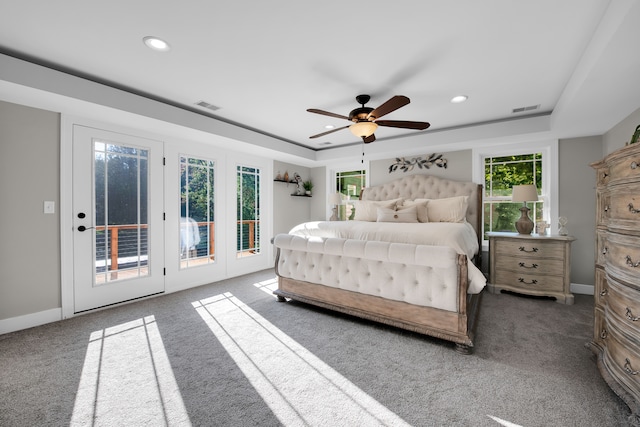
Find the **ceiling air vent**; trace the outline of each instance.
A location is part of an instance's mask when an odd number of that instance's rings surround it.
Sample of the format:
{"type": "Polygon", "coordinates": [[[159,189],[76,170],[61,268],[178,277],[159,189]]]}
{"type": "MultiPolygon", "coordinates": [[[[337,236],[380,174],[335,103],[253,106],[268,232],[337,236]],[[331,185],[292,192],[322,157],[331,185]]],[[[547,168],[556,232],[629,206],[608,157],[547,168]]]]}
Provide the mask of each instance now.
{"type": "Polygon", "coordinates": [[[220,109],[221,108],[214,105],[204,101],[200,101],[194,104],[212,111],[215,111],[220,109]]]}
{"type": "Polygon", "coordinates": [[[524,107],[514,108],[512,111],[513,114],[531,111],[536,110],[540,108],[540,104],[536,104],[538,105],[533,105],[524,107]]]}

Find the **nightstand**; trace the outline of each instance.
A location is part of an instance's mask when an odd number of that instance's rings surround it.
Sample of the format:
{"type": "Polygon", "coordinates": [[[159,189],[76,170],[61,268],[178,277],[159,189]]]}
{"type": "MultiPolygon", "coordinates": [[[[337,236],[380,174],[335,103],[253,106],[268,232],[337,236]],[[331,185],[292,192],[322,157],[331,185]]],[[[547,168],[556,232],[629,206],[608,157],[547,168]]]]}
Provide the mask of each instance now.
{"type": "Polygon", "coordinates": [[[490,278],[488,288],[491,293],[499,293],[503,290],[529,295],[555,297],[557,302],[568,304],[574,304],[574,295],[570,291],[570,254],[571,244],[576,238],[569,236],[556,236],[525,235],[514,233],[492,232],[487,234],[489,238],[490,278]]]}

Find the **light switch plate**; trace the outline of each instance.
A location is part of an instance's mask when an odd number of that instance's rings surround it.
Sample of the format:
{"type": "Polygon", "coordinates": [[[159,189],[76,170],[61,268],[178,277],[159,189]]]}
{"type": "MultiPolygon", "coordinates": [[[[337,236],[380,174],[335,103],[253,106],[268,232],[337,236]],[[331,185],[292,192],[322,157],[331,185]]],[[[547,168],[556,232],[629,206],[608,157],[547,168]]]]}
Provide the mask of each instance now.
{"type": "Polygon", "coordinates": [[[44,201],[44,213],[47,214],[54,214],[55,212],[55,202],[53,201],[44,201]]]}

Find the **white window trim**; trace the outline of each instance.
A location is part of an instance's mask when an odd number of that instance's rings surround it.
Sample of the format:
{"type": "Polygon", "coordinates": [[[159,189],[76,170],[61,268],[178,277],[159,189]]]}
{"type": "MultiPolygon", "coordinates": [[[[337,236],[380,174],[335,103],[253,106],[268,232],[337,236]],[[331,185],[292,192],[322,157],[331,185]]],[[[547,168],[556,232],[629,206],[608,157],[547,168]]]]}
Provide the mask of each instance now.
{"type": "MultiPolygon", "coordinates": [[[[550,233],[553,234],[557,232],[557,226],[559,195],[558,147],[558,139],[546,140],[523,143],[488,146],[472,149],[472,178],[474,182],[484,185],[484,158],[523,154],[525,153],[540,152],[543,154],[543,163],[542,189],[543,193],[548,195],[548,199],[549,203],[544,203],[543,213],[543,217],[548,220],[551,226],[550,233]]],[[[488,250],[488,240],[483,241],[483,250],[488,250]]]]}

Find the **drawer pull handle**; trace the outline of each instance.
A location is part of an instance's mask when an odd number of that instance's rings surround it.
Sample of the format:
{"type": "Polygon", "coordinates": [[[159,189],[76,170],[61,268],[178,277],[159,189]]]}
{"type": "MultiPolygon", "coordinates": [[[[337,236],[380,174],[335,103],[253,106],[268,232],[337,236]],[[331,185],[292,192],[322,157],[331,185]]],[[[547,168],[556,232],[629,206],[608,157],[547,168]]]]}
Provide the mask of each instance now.
{"type": "Polygon", "coordinates": [[[525,279],[521,278],[520,278],[517,280],[521,283],[528,284],[537,284],[537,280],[535,279],[533,279],[529,282],[525,281],[525,279]]]}
{"type": "Polygon", "coordinates": [[[605,246],[602,251],[601,253],[604,255],[606,255],[608,252],[608,247],[605,246]]]}
{"type": "Polygon", "coordinates": [[[630,164],[630,168],[632,169],[636,169],[638,167],[638,163],[635,161],[634,161],[630,164]]]}
{"type": "Polygon", "coordinates": [[[639,266],[640,266],[640,261],[634,263],[629,255],[627,255],[626,258],[626,264],[631,267],[636,268],[639,266]]]}
{"type": "Polygon", "coordinates": [[[608,212],[610,208],[610,207],[609,205],[605,205],[604,208],[604,212],[608,212]]]}
{"type": "Polygon", "coordinates": [[[603,328],[601,332],[600,336],[602,339],[606,339],[608,334],[606,329],[603,328]]]}
{"type": "Polygon", "coordinates": [[[605,172],[602,173],[602,178],[605,179],[609,176],[609,174],[605,172]]]}
{"type": "Polygon", "coordinates": [[[632,369],[630,360],[627,358],[625,358],[625,362],[624,369],[629,374],[634,376],[639,374],[640,372],[632,369]]]}
{"type": "Polygon", "coordinates": [[[608,293],[608,289],[604,289],[600,292],[600,296],[606,296],[608,293]]]}
{"type": "Polygon", "coordinates": [[[628,306],[626,309],[626,318],[631,321],[634,322],[640,320],[640,317],[636,316],[633,316],[633,313],[632,313],[630,308],[628,306]]]}
{"type": "Polygon", "coordinates": [[[532,263],[531,266],[526,266],[524,262],[520,262],[519,265],[519,266],[523,268],[536,269],[538,266],[538,264],[532,263]]]}
{"type": "Polygon", "coordinates": [[[525,247],[522,246],[518,249],[522,252],[533,253],[538,252],[538,248],[537,247],[533,247],[532,250],[526,250],[525,247]]]}
{"type": "Polygon", "coordinates": [[[629,203],[628,206],[629,212],[636,214],[640,213],[640,211],[639,209],[635,209],[632,203],[629,203]]]}

